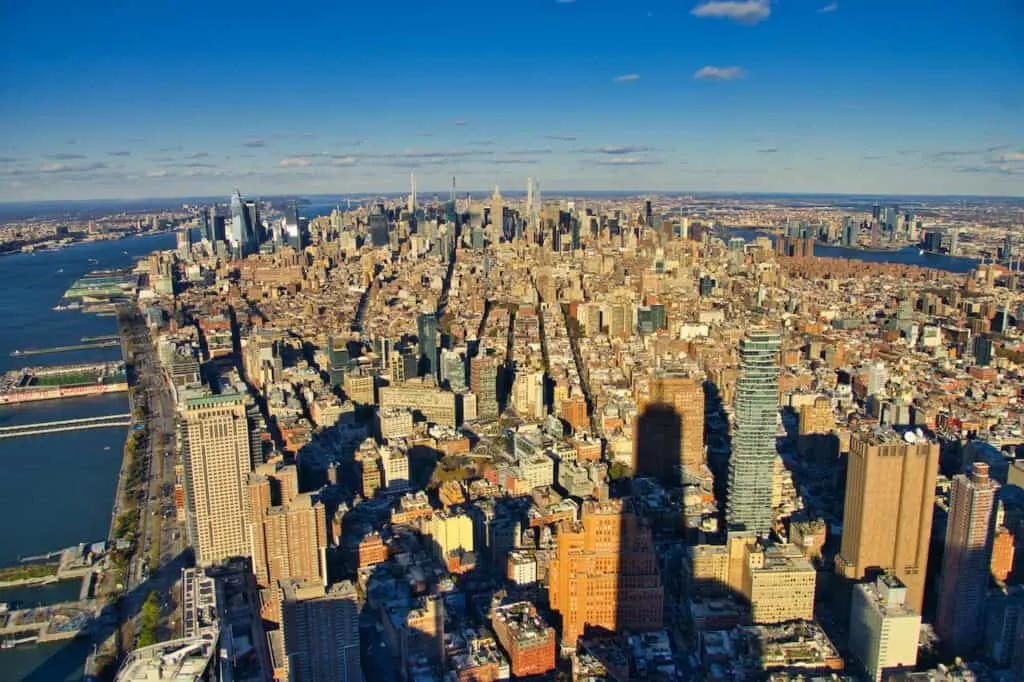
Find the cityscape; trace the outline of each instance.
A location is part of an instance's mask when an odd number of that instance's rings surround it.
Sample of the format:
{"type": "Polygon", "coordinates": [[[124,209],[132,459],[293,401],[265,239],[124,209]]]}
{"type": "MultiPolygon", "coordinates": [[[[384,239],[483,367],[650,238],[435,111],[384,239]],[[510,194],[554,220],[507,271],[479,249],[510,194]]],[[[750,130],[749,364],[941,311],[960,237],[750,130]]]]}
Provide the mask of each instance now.
{"type": "Polygon", "coordinates": [[[666,1],[536,0],[520,3],[218,3],[203,7],[55,2],[2,9],[0,165],[0,461],[0,682],[747,682],[1010,682],[1024,679],[1024,95],[1023,13],[1013,0],[967,3],[728,0],[666,1]]]}

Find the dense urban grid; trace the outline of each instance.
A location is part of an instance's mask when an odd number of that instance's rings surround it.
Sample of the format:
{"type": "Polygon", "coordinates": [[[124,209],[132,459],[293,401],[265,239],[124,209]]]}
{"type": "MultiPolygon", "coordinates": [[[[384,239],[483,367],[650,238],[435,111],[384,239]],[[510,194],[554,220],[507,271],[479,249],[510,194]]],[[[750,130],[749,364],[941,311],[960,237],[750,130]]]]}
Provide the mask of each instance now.
{"type": "MultiPolygon", "coordinates": [[[[134,301],[120,312],[138,377],[158,365],[160,385],[132,393],[148,424],[148,491],[130,538],[138,547],[127,574],[132,594],[121,602],[121,680],[204,679],[339,681],[553,679],[591,680],[1004,679],[1024,674],[1024,590],[1014,548],[1024,537],[1024,460],[1020,400],[1024,307],[1017,268],[1020,206],[949,201],[907,207],[659,197],[545,199],[532,179],[523,194],[418,200],[414,181],[408,198],[351,202],[309,220],[295,204],[246,200],[237,190],[225,205],[186,206],[157,218],[132,217],[107,230],[93,220],[81,235],[177,228],[177,247],[139,261],[134,301]],[[815,244],[926,251],[979,259],[966,275],[906,265],[815,257],[815,244]],[[729,228],[761,231],[747,241],[729,228]]],[[[63,233],[21,226],[19,249],[46,248],[63,233]]]]}

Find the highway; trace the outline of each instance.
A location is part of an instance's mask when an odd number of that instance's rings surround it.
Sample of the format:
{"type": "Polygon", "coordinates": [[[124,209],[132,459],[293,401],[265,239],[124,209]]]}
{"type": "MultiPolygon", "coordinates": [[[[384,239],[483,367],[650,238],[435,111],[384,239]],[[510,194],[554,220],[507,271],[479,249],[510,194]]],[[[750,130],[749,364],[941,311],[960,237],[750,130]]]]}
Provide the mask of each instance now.
{"type": "MultiPolygon", "coordinates": [[[[146,487],[139,500],[139,529],[134,556],[129,564],[126,602],[121,611],[134,622],[149,592],[154,591],[167,596],[180,577],[181,559],[187,543],[185,528],[176,521],[173,508],[174,469],[177,456],[175,445],[175,410],[173,400],[157,358],[149,332],[140,316],[134,316],[128,330],[127,342],[133,351],[132,363],[136,379],[136,401],[144,401],[147,427],[146,456],[148,467],[146,487]],[[159,559],[157,565],[150,565],[152,557],[159,559]]],[[[169,614],[165,620],[168,627],[173,626],[169,614]]],[[[137,635],[137,627],[126,628],[137,635]]],[[[130,640],[123,643],[130,649],[132,644],[130,640]]],[[[161,634],[171,636],[176,633],[169,631],[161,634]]]]}

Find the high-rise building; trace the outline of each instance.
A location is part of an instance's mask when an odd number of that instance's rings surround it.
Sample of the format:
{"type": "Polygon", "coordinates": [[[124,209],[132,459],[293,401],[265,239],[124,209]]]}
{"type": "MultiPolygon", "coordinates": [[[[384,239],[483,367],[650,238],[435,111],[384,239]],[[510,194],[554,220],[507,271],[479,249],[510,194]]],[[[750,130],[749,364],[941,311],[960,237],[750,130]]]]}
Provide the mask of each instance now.
{"type": "Polygon", "coordinates": [[[248,200],[245,203],[245,211],[247,215],[247,226],[249,231],[247,235],[248,252],[258,252],[260,245],[264,242],[263,227],[262,222],[260,218],[259,205],[256,201],[248,200]]]}
{"type": "Polygon", "coordinates": [[[993,344],[990,338],[982,336],[976,336],[973,342],[973,351],[975,358],[975,364],[980,367],[986,367],[991,364],[993,352],[993,344]]]}
{"type": "Polygon", "coordinates": [[[470,389],[477,396],[478,406],[478,416],[482,419],[492,419],[498,417],[499,405],[497,392],[498,372],[498,365],[496,359],[485,355],[479,355],[470,359],[470,389]]]}
{"type": "Polygon", "coordinates": [[[298,579],[326,583],[326,516],[325,507],[316,494],[298,492],[298,472],[294,465],[279,467],[274,464],[265,464],[258,467],[249,477],[249,487],[253,537],[252,544],[253,571],[261,585],[268,587],[279,581],[298,579]]]}
{"type": "Polygon", "coordinates": [[[962,474],[955,476],[952,482],[936,622],[936,631],[950,652],[958,656],[969,656],[979,646],[984,627],[984,605],[988,580],[992,536],[991,522],[996,503],[996,493],[1000,485],[989,477],[989,464],[975,461],[969,476],[962,474]]]}
{"type": "Polygon", "coordinates": [[[565,523],[558,534],[556,554],[549,567],[550,607],[562,615],[562,647],[573,647],[588,625],[616,631],[629,630],[634,632],[658,629],[663,625],[663,594],[656,553],[650,530],[635,513],[630,500],[612,500],[600,502],[590,500],[583,503],[580,522],[565,523]]]}
{"type": "Polygon", "coordinates": [[[502,196],[500,192],[500,187],[496,185],[494,193],[492,196],[490,211],[490,220],[492,224],[498,228],[499,235],[504,232],[504,204],[502,196]]]}
{"type": "Polygon", "coordinates": [[[647,402],[634,430],[636,449],[634,463],[635,473],[654,476],[665,482],[679,483],[679,477],[674,474],[675,467],[681,467],[684,473],[697,474],[706,463],[704,453],[704,392],[701,378],[693,373],[658,369],[652,373],[649,385],[647,402]]]}
{"type": "Polygon", "coordinates": [[[857,240],[857,224],[853,218],[848,216],[844,219],[843,242],[844,247],[852,247],[856,246],[857,240]]]}
{"type": "Polygon", "coordinates": [[[916,612],[921,613],[934,506],[935,488],[939,459],[939,444],[911,434],[904,438],[892,429],[880,428],[854,433],[850,441],[841,548],[836,560],[837,572],[850,580],[862,580],[871,571],[883,569],[898,577],[907,588],[907,602],[916,612]]]}
{"type": "Polygon", "coordinates": [[[439,380],[438,367],[437,328],[437,317],[431,313],[421,313],[417,319],[417,332],[419,347],[418,372],[419,376],[430,375],[439,380]]]}
{"type": "Polygon", "coordinates": [[[186,439],[185,451],[190,533],[196,551],[196,563],[200,566],[210,566],[226,559],[250,554],[250,506],[246,481],[252,468],[248,422],[242,398],[238,392],[188,399],[183,410],[186,439]]]}
{"type": "Polygon", "coordinates": [[[328,588],[318,581],[289,580],[280,585],[283,617],[282,627],[285,653],[289,678],[309,682],[361,682],[362,676],[360,661],[359,606],[355,589],[350,582],[337,583],[328,588]]]}
{"type": "Polygon", "coordinates": [[[904,669],[912,669],[916,664],[921,621],[921,614],[906,604],[907,588],[895,575],[882,574],[873,582],[862,583],[855,586],[852,599],[850,619],[850,647],[854,657],[861,665],[871,680],[880,682],[885,675],[904,669]]]}
{"type": "Polygon", "coordinates": [[[229,240],[234,256],[243,257],[251,253],[249,238],[252,229],[249,223],[250,217],[239,191],[236,189],[232,195],[230,205],[232,222],[229,240]]]}
{"type": "Polygon", "coordinates": [[[284,241],[295,250],[301,250],[303,246],[303,242],[300,221],[297,208],[293,203],[285,208],[284,215],[284,241]]]}
{"type": "Polygon", "coordinates": [[[729,463],[728,492],[726,512],[729,525],[760,533],[769,531],[772,524],[772,496],[774,464],[776,453],[775,438],[778,408],[780,335],[773,331],[761,328],[749,330],[740,342],[740,375],[736,383],[735,404],[736,426],[729,463]]]}

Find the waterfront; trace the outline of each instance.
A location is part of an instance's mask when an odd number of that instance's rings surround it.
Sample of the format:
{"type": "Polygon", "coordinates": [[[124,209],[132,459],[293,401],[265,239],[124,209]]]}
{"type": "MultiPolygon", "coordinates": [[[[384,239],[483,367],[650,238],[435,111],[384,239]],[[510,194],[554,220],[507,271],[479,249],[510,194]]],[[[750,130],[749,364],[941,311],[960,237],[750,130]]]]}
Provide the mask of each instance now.
{"type": "MultiPolygon", "coordinates": [[[[967,273],[976,267],[980,262],[974,259],[922,252],[915,246],[908,246],[898,250],[870,250],[828,245],[816,243],[814,247],[815,257],[842,258],[868,262],[902,264],[937,269],[955,273],[967,273]]],[[[724,228],[718,235],[724,238],[739,237],[748,242],[760,237],[769,237],[774,243],[775,235],[754,229],[732,228],[724,228]]]]}
{"type": "MultiPolygon", "coordinates": [[[[6,473],[0,479],[0,495],[10,513],[0,518],[0,565],[10,565],[21,557],[106,538],[126,433],[126,428],[109,428],[0,440],[0,464],[6,473]]],[[[118,359],[118,348],[90,349],[29,358],[9,358],[12,349],[78,344],[82,337],[116,334],[115,319],[69,311],[52,311],[69,284],[90,270],[130,266],[135,256],[175,246],[173,233],[115,241],[78,244],[57,251],[3,256],[0,268],[0,311],[6,324],[0,325],[0,371],[29,365],[64,364],[118,359]]],[[[87,639],[0,651],[0,682],[19,680],[77,680],[91,645],[87,639]]],[[[0,407],[0,426],[114,414],[129,411],[124,393],[0,407]]],[[[36,588],[0,590],[0,601],[47,604],[77,598],[79,583],[75,581],[36,588]]]]}

